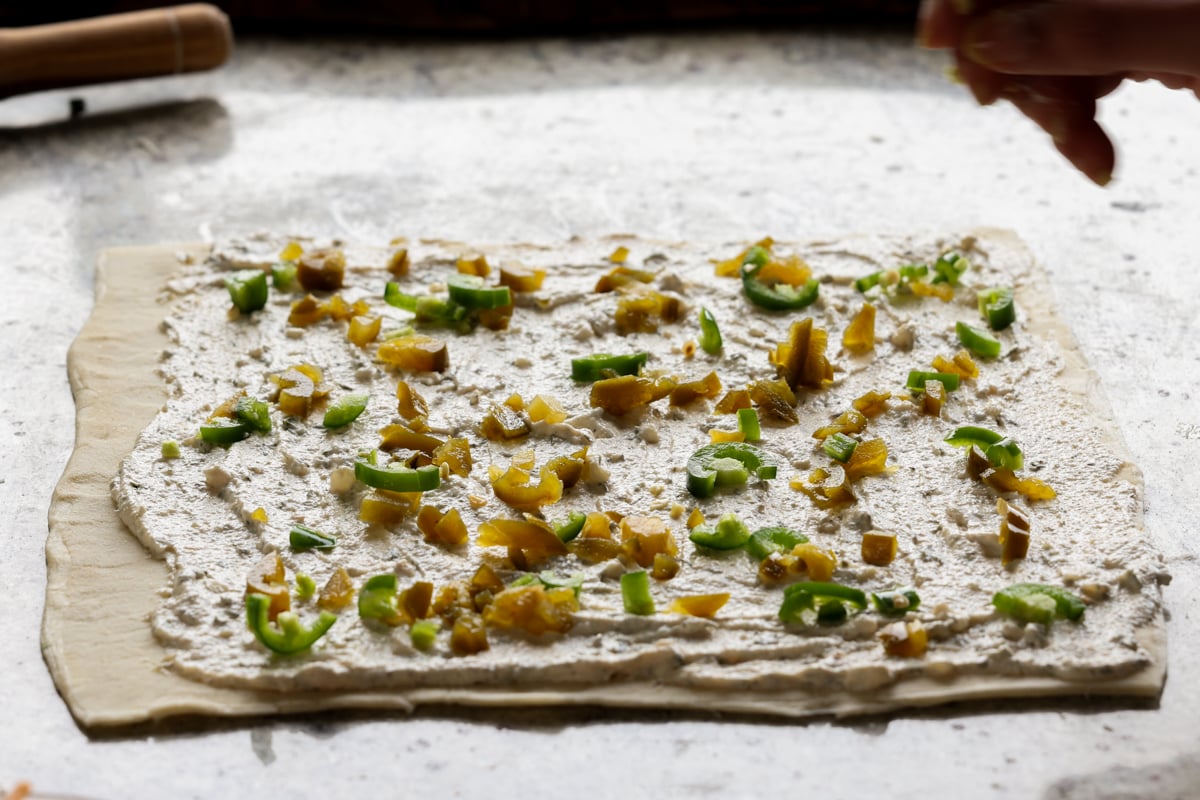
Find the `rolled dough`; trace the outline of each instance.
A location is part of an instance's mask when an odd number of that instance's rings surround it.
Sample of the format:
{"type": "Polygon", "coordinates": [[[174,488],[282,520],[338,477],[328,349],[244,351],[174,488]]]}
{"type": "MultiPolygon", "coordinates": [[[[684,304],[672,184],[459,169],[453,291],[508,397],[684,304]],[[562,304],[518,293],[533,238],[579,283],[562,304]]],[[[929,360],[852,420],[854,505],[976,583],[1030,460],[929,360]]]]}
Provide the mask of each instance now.
{"type": "MultiPolygon", "coordinates": [[[[571,691],[513,690],[500,687],[371,692],[277,693],[216,688],[172,674],[147,620],[167,583],[166,564],[151,557],[117,517],[108,488],[120,462],[166,399],[156,366],[166,341],[158,326],[172,302],[162,289],[184,256],[202,260],[210,249],[202,244],[113,248],[102,253],[98,265],[95,310],[69,351],[68,371],[77,407],[76,446],[53,496],[47,545],[48,581],[42,637],[43,654],[60,692],[79,724],[86,729],[123,726],[182,715],[234,717],[344,709],[410,710],[425,704],[458,704],[485,707],[524,706],[605,706],[629,708],[671,708],[795,717],[866,714],[959,701],[1075,695],[1158,696],[1166,676],[1166,639],[1162,615],[1138,632],[1141,645],[1153,656],[1151,667],[1121,680],[1082,682],[1026,677],[970,677],[939,681],[919,678],[873,693],[717,692],[628,683],[571,691]]],[[[1067,387],[1083,397],[1109,430],[1115,450],[1126,453],[1094,377],[1049,302],[1045,276],[1038,272],[1044,291],[1024,293],[1019,302],[1060,342],[1067,364],[1067,387]]],[[[989,241],[1026,252],[1014,235],[1001,231],[986,231],[989,241]]],[[[1140,474],[1131,463],[1128,470],[1140,488],[1140,474]]]]}

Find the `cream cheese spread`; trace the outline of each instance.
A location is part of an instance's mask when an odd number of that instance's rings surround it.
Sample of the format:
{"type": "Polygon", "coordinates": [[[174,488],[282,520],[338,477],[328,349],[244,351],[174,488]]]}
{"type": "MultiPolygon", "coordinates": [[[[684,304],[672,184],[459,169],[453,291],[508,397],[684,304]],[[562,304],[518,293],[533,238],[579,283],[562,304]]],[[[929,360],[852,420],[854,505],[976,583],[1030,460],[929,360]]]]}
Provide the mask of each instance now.
{"type": "MultiPolygon", "coordinates": [[[[259,236],[217,246],[206,263],[185,264],[170,287],[161,370],[170,398],[123,464],[111,487],[121,518],[146,547],[169,564],[171,579],[151,623],[172,671],[214,685],[291,691],[496,686],[559,688],[638,680],[709,690],[837,689],[863,693],[915,677],[1040,676],[1070,681],[1106,680],[1136,673],[1151,659],[1136,633],[1160,617],[1164,567],[1142,528],[1140,478],[1108,420],[1095,413],[1092,379],[1045,301],[1046,285],[1023,251],[981,240],[866,238],[774,248],[803,256],[821,282],[819,300],[800,312],[765,312],[746,301],[740,280],[714,276],[713,260],[733,257],[745,243],[709,247],[628,240],[477,249],[440,241],[408,243],[412,271],[400,281],[406,293],[442,295],[458,256],[485,251],[494,267],[511,260],[547,271],[541,290],[519,294],[508,330],[421,330],[448,342],[449,366],[441,373],[397,372],[346,339],[346,323],[327,319],[304,328],[288,326],[289,307],[304,293],[272,291],[266,308],[244,316],[232,310],[222,281],[230,269],[269,268],[289,238],[259,236]],[[588,446],[589,476],[543,512],[553,522],[575,511],[657,516],[667,523],[678,546],[679,574],[650,587],[659,613],[640,617],[623,612],[619,578],[631,566],[618,561],[589,565],[568,554],[537,567],[585,577],[571,631],[532,637],[493,629],[490,650],[455,657],[443,631],[430,651],[415,650],[406,627],[390,628],[360,620],[352,603],[311,651],[294,657],[271,656],[245,627],[246,577],[267,552],[279,552],[291,577],[304,572],[320,586],[341,566],[356,580],[393,571],[401,584],[466,581],[483,562],[509,581],[518,576],[501,548],[479,547],[475,533],[489,519],[521,516],[493,495],[487,469],[532,448],[538,465],[588,446]],[[590,385],[571,380],[570,359],[597,353],[649,352],[644,373],[694,381],[715,370],[726,392],[777,374],[767,355],[805,315],[828,332],[835,381],[826,390],[799,390],[795,426],[763,419],[762,447],[780,458],[779,476],[699,501],[685,490],[685,461],[718,428],[734,430],[735,416],[714,414],[712,400],[672,408],[665,399],[618,418],[589,405],[590,385]],[[783,587],[760,584],[757,564],[744,551],[705,552],[689,542],[685,516],[698,506],[710,522],[731,511],[753,529],[786,524],[838,555],[833,580],[871,592],[913,586],[923,601],[915,613],[931,638],[924,658],[886,656],[876,633],[891,620],[869,610],[837,626],[783,625],[778,618],[783,587]],[[468,477],[448,476],[423,502],[460,512],[470,534],[468,544],[453,550],[426,542],[412,518],[392,527],[366,525],[357,518],[366,487],[348,476],[358,453],[378,447],[380,429],[397,421],[396,384],[402,377],[429,402],[431,434],[469,439],[474,465],[468,477]],[[203,444],[196,432],[218,405],[241,392],[266,400],[275,388],[269,377],[303,362],[321,367],[332,401],[353,391],[370,394],[367,410],[345,429],[324,429],[319,409],[305,419],[286,416],[271,402],[272,430],[225,447],[203,444]],[[1027,472],[1055,487],[1054,500],[1024,503],[1033,529],[1028,556],[1004,566],[996,552],[996,491],[967,476],[963,451],[942,442],[960,424],[1001,430],[1024,448],[1027,472]],[[788,483],[832,462],[811,434],[871,390],[895,393],[887,412],[869,422],[864,437],[884,439],[890,470],[855,483],[856,503],[823,512],[788,483]],[[975,290],[997,285],[1017,288],[1018,321],[998,334],[1003,350],[949,396],[940,417],[923,415],[904,390],[906,375],[960,349],[954,323],[981,325],[975,290]],[[864,299],[852,282],[867,273],[934,258],[954,247],[972,262],[950,303],[929,296],[878,300],[875,350],[855,356],[840,347],[843,332],[864,299]],[[617,243],[630,247],[630,265],[655,271],[652,287],[679,300],[687,312],[654,333],[618,334],[613,316],[620,294],[592,291],[617,243]],[[1090,603],[1082,622],[1021,625],[995,612],[991,595],[1016,581],[1066,586],[1090,603]],[[557,398],[569,417],[513,441],[490,441],[479,432],[486,410],[515,394],[557,398]],[[667,612],[672,598],[722,592],[733,595],[712,621],[667,612]],[[899,553],[887,567],[866,564],[860,554],[862,533],[874,529],[896,533],[899,553]],[[287,537],[297,522],[337,537],[333,550],[294,552],[287,537]],[[700,307],[713,311],[725,344],[716,356],[693,347],[700,307]],[[180,458],[163,459],[161,444],[180,441],[180,458]]],[[[412,324],[412,315],[382,301],[390,249],[298,240],[303,247],[342,246],[348,263],[342,297],[367,302],[387,333],[412,324]]],[[[292,601],[305,622],[317,615],[313,601],[292,601]]]]}

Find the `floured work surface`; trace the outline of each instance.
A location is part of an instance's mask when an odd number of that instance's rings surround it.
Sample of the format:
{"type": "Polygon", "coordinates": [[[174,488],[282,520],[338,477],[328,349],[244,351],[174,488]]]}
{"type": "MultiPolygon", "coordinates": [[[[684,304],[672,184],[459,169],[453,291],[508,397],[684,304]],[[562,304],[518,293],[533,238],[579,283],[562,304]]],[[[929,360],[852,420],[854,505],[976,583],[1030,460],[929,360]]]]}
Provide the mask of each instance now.
{"type": "MultiPolygon", "coordinates": [[[[543,247],[409,243],[407,273],[392,248],[344,248],[345,285],[293,310],[304,289],[272,289],[263,310],[233,313],[224,280],[233,270],[270,267],[289,240],[260,238],[220,249],[155,247],[108,250],[101,259],[96,308],[68,361],[78,409],[77,444],[51,507],[44,651],[59,688],[83,726],[121,725],[180,714],[232,715],[438,703],[689,708],[793,716],[860,713],[981,698],[1087,694],[1157,695],[1166,672],[1161,562],[1142,527],[1141,474],[1129,461],[1091,374],[1048,302],[1047,280],[1011,233],[987,231],[959,239],[874,237],[771,247],[759,285],[745,287],[737,269],[745,243],[706,247],[624,239],[543,247]],[[246,626],[247,581],[312,626],[322,608],[337,619],[309,650],[274,656],[246,626]],[[490,262],[483,292],[467,285],[456,297],[492,306],[501,267],[515,308],[468,312],[446,301],[449,278],[490,262]],[[647,353],[639,377],[572,380],[572,358],[647,353]],[[994,286],[1015,286],[1016,324],[991,334],[975,295],[994,286]],[[735,438],[748,387],[762,439],[692,460],[718,431],[735,438]],[[945,437],[967,425],[1005,438],[974,464],[945,437]],[[627,612],[621,577],[646,569],[654,614],[627,612]],[[958,321],[1000,342],[999,356],[962,358],[958,321]],[[420,495],[390,495],[367,486],[428,479],[432,460],[441,485],[420,495]],[[1016,583],[1051,587],[1016,600],[1018,620],[996,609],[992,596],[1016,583]],[[710,310],[724,341],[712,354],[700,347],[699,309],[710,310]],[[327,410],[353,406],[355,394],[367,395],[366,410],[347,424],[323,426],[327,410]],[[815,301],[797,310],[765,310],[754,303],[801,305],[805,268],[821,283],[815,301]],[[382,299],[390,279],[401,307],[418,301],[425,321],[382,299]],[[623,268],[603,280],[618,244],[630,251],[623,268]],[[843,338],[855,318],[872,348],[843,338]],[[225,447],[200,440],[199,427],[234,440],[225,447]],[[861,293],[854,281],[883,271],[879,285],[861,293]],[[867,300],[877,309],[872,334],[859,312],[867,300]],[[746,531],[789,528],[742,544],[746,531]],[[280,554],[284,579],[271,574],[269,554],[280,554]],[[706,497],[710,466],[722,482],[706,497]],[[390,461],[409,472],[379,475],[390,461]]],[[[334,261],[302,239],[310,284],[331,277],[334,261]]]]}

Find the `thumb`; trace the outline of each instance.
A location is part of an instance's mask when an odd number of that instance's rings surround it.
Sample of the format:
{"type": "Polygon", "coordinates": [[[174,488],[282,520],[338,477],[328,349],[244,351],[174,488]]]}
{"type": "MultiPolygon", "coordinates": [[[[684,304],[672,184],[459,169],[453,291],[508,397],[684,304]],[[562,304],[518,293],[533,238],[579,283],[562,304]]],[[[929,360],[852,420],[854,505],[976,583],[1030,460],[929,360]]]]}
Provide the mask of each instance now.
{"type": "Polygon", "coordinates": [[[964,35],[963,48],[970,59],[997,71],[1015,74],[1068,75],[1096,75],[1132,71],[1160,71],[1200,76],[1200,1],[1194,0],[1060,0],[1002,7],[988,12],[969,24],[964,35]]]}

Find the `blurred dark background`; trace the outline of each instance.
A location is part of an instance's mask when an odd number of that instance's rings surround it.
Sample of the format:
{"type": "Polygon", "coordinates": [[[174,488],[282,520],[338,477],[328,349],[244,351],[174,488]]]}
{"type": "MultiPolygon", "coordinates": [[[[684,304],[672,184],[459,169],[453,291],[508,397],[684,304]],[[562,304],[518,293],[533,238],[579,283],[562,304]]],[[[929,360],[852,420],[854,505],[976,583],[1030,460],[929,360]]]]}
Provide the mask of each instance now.
{"type": "MultiPolygon", "coordinates": [[[[879,25],[912,25],[919,0],[598,0],[393,0],[214,0],[231,18],[238,32],[336,32],[517,34],[540,33],[579,33],[651,27],[658,28],[712,26],[733,24],[794,25],[810,22],[879,25]]],[[[108,14],[174,4],[141,0],[86,2],[40,2],[0,2],[0,26],[15,27],[108,14]]]]}

